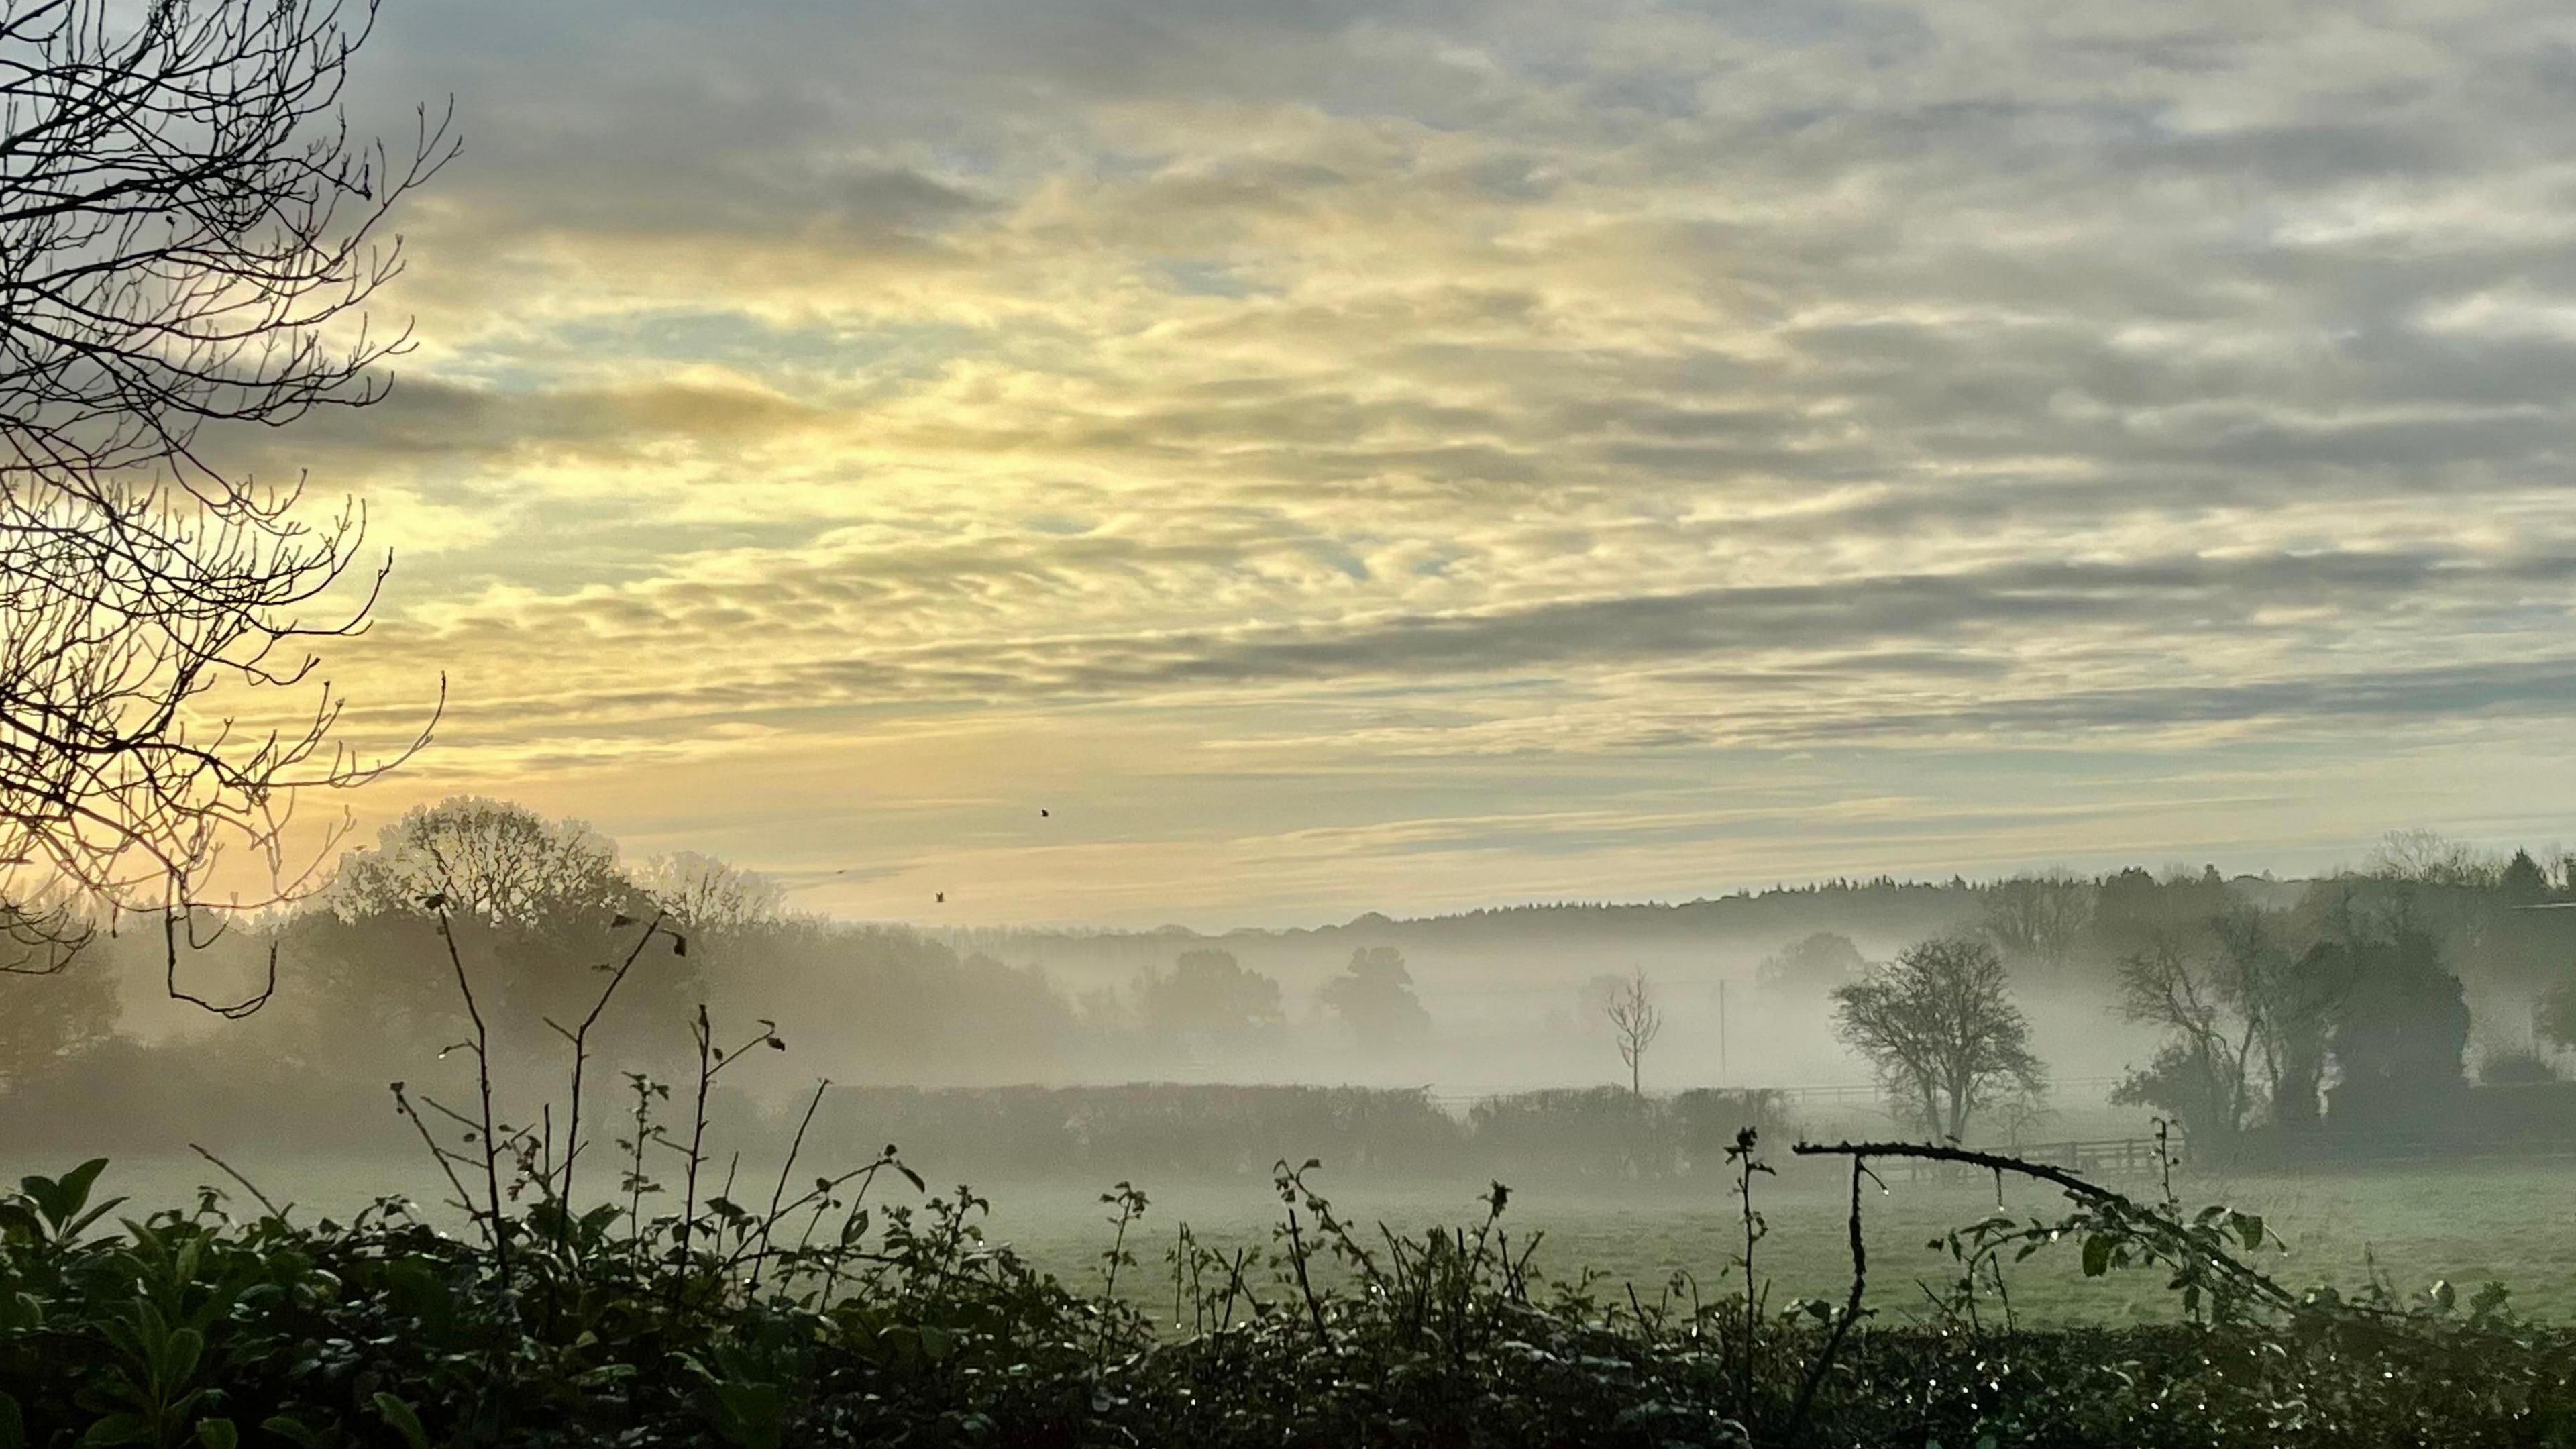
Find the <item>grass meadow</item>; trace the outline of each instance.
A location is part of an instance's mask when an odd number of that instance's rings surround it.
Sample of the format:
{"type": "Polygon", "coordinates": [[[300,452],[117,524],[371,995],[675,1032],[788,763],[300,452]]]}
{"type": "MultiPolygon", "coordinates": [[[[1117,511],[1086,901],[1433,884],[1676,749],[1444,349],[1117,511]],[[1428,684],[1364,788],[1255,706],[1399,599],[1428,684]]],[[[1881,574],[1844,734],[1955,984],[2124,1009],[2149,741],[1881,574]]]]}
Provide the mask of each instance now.
{"type": "MultiPolygon", "coordinates": [[[[2287,1245],[2258,1258],[2285,1285],[2358,1287],[2375,1271],[2404,1293],[2446,1280],[2467,1291],[2491,1279],[2505,1282],[2521,1311],[2566,1322],[2576,1313],[2576,1161],[2479,1161],[2230,1174],[2178,1169],[2173,1188],[2187,1209],[2214,1201],[2261,1214],[2287,1245]]],[[[1743,1225],[1731,1194],[1659,1188],[1628,1191],[1534,1181],[1517,1183],[1504,1223],[1518,1243],[1543,1232],[1534,1265],[1549,1278],[1569,1279],[1588,1268],[1652,1303],[1678,1272],[1692,1275],[1706,1300],[1739,1293],[1743,1225]]],[[[1897,1171],[1863,1196],[1873,1306],[1884,1319],[1929,1314],[1919,1282],[1939,1285],[1949,1260],[1926,1243],[1997,1209],[1995,1184],[1983,1178],[1910,1179],[1897,1171]]],[[[1755,1179],[1756,1202],[1768,1229],[1756,1248],[1756,1268],[1776,1309],[1804,1296],[1838,1298],[1848,1284],[1845,1178],[1831,1166],[1790,1161],[1785,1146],[1771,1152],[1780,1174],[1755,1179]]],[[[1267,1250],[1280,1207],[1266,1180],[1139,1181],[1151,1204],[1127,1236],[1137,1266],[1122,1270],[1121,1296],[1169,1312],[1172,1282],[1165,1256],[1183,1222],[1203,1245],[1267,1250]]],[[[992,1205],[986,1232],[1077,1289],[1093,1289],[1114,1231],[1099,1196],[1113,1184],[1056,1180],[974,1182],[992,1205]]],[[[444,1189],[417,1154],[319,1159],[274,1149],[227,1152],[226,1159],[301,1218],[350,1215],[380,1195],[399,1192],[431,1205],[444,1189]]],[[[2086,1280],[2071,1245],[2011,1267],[2006,1279],[2014,1311],[2030,1324],[2170,1321],[2179,1310],[2160,1280],[2142,1272],[2086,1280]]],[[[1479,1219],[1482,1182],[1338,1180],[1328,1168],[1314,1177],[1345,1219],[1405,1234],[1479,1219]]],[[[99,1190],[153,1205],[186,1201],[201,1183],[222,1187],[246,1209],[248,1197],[203,1159],[182,1153],[114,1161],[99,1190]]],[[[2063,1200],[2036,1186],[2006,1183],[2001,1208],[2017,1217],[2055,1214],[2063,1200]]],[[[744,1158],[732,1196],[764,1204],[776,1179],[775,1162],[744,1158]]],[[[937,1194],[950,1191],[935,1150],[907,1153],[937,1194]]],[[[0,1180],[69,1168],[70,1162],[0,1161],[0,1180]]],[[[2155,1181],[2132,1177],[2112,1184],[2141,1198],[2157,1193],[2155,1181]]]]}

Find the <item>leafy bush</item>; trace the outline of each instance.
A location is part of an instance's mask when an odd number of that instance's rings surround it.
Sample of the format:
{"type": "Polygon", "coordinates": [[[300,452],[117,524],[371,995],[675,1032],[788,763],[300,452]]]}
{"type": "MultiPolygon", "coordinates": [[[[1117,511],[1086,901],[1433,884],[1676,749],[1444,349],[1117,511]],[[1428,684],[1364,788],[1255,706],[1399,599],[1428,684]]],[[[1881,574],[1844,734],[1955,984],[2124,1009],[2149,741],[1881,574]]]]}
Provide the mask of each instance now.
{"type": "MultiPolygon", "coordinates": [[[[2408,1301],[2381,1287],[2355,1301],[2314,1293],[2266,1313],[2260,1293],[2192,1325],[2040,1331],[2003,1327],[1954,1300],[1928,1325],[1849,1327],[1813,1303],[1749,1320],[1738,1302],[1697,1302],[1679,1281],[1652,1296],[1541,1277],[1496,1184],[1485,1220],[1408,1239],[1344,1222],[1314,1184],[1316,1163],[1274,1168],[1282,1218],[1270,1251],[1223,1253],[1183,1238],[1171,1254],[1174,1318],[1067,1288],[981,1238],[983,1201],[968,1191],[927,1195],[890,1153],[759,1208],[711,1198],[693,1224],[612,1204],[573,1216],[545,1197],[480,1240],[442,1236],[393,1199],[348,1224],[295,1225],[275,1210],[237,1221],[211,1189],[191,1208],[119,1217],[98,1160],[0,1197],[0,1446],[708,1443],[760,1448],[806,1443],[1572,1445],[2515,1445],[2576,1443],[2576,1335],[2516,1319],[2495,1287],[2462,1304],[2446,1285],[2408,1301]],[[1336,1293],[1315,1286],[1329,1261],[1352,1286],[1336,1293]]],[[[2215,1211],[2192,1219],[2132,1204],[2049,1225],[1979,1224],[1952,1238],[1972,1267],[1985,1247],[2080,1242],[2088,1272],[2153,1260],[2189,1282],[2194,1252],[2261,1235],[2260,1223],[2215,1211]]],[[[1121,1183],[1108,1267],[1135,1267],[1125,1232],[1147,1200],[1121,1183]]]]}

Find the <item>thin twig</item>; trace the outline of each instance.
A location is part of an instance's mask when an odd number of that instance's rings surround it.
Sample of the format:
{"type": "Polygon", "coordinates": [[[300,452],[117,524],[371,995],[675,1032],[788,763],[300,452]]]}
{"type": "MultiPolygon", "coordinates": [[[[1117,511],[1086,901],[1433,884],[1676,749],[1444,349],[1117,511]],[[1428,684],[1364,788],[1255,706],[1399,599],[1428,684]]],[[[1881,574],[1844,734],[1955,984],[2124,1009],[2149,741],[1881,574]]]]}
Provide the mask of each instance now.
{"type": "Polygon", "coordinates": [[[411,1121],[455,1192],[455,1205],[481,1226],[489,1238],[493,1226],[482,1221],[482,1215],[473,1207],[471,1198],[454,1169],[454,1155],[439,1145],[408,1097],[405,1083],[397,1081],[389,1085],[396,1099],[399,1113],[411,1121]]]}
{"type": "Polygon", "coordinates": [[[252,1195],[272,1217],[283,1224],[293,1204],[281,1209],[252,1182],[228,1163],[199,1144],[189,1143],[190,1149],[225,1173],[252,1195]]]}
{"type": "Polygon", "coordinates": [[[661,929],[664,914],[657,912],[576,1030],[569,1035],[574,1054],[570,1083],[570,1096],[561,1183],[559,1194],[565,1220],[563,1230],[568,1232],[573,1211],[573,1184],[579,1140],[588,1036],[646,946],[661,929]]]}
{"type": "Polygon", "coordinates": [[[755,1256],[747,1292],[756,1294],[767,1257],[771,1254],[773,1228],[781,1216],[784,1192],[808,1129],[823,1097],[831,1084],[827,1077],[818,1081],[818,1085],[801,1119],[785,1161],[782,1165],[769,1210],[762,1223],[759,1253],[755,1256]]]}
{"type": "Polygon", "coordinates": [[[480,1142],[487,1185],[496,1275],[500,1289],[505,1295],[510,1285],[511,1269],[502,1193],[498,1173],[500,1149],[494,1135],[493,1093],[488,1052],[490,1036],[461,960],[444,901],[434,895],[432,908],[454,972],[454,977],[476,1035],[471,1047],[475,1054],[481,1111],[480,1142]]]}

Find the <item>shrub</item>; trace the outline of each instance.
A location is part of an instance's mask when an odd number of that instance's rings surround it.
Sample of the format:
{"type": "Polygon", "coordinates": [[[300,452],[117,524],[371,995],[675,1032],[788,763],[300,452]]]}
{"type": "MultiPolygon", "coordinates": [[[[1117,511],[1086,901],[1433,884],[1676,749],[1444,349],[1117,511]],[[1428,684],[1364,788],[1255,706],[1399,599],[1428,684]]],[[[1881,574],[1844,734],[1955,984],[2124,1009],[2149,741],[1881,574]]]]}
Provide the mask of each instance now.
{"type": "Polygon", "coordinates": [[[2526,1047],[2509,1047],[2491,1050],[2482,1057],[2478,1069],[2480,1083],[2487,1085],[2523,1085],[2556,1082],[2559,1076],[2553,1063],[2537,1050],[2526,1047]]]}
{"type": "MultiPolygon", "coordinates": [[[[708,1200],[695,1222],[612,1206],[574,1217],[544,1198],[482,1239],[442,1236],[390,1199],[345,1225],[229,1216],[222,1195],[118,1220],[98,1160],[0,1199],[0,1444],[239,1444],[806,1444],[1630,1446],[1977,1444],[2384,1446],[2561,1444],[2576,1426],[2575,1335],[2515,1319],[2494,1287],[2461,1303],[2446,1285],[2408,1301],[2380,1289],[2355,1303],[2322,1293],[2184,1324],[2037,1331],[1999,1326],[1950,1297],[1928,1322],[1853,1325],[1831,1308],[1798,1304],[1781,1316],[1542,1277],[1494,1187],[1482,1222],[1369,1240],[1316,1189],[1314,1164],[1273,1169],[1283,1217],[1275,1251],[1259,1258],[1182,1241],[1172,1255],[1175,1320],[1159,1324],[1126,1302],[1074,1292],[981,1238],[982,1200],[969,1192],[927,1195],[890,1155],[763,1207],[708,1200]],[[1349,1290],[1317,1287],[1325,1262],[1347,1273],[1349,1290]]],[[[2068,1233],[2091,1272],[2142,1261],[2207,1284],[2174,1245],[2220,1241],[2249,1228],[2240,1215],[2181,1216],[2132,1204],[2051,1224],[1983,1223],[1952,1236],[1976,1263],[2026,1237],[2068,1233]]],[[[1108,1193],[1122,1225],[1148,1209],[1144,1194],[1108,1193]]],[[[1122,1229],[1103,1259],[1136,1266],[1122,1229]]]]}

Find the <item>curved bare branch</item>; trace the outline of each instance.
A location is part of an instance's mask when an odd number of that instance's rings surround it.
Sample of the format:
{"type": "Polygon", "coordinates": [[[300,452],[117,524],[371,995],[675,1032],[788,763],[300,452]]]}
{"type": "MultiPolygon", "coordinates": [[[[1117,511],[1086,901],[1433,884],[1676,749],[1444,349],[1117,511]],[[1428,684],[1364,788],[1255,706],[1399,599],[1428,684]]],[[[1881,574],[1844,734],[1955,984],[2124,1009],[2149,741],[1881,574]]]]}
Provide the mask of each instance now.
{"type": "Polygon", "coordinates": [[[260,1002],[208,1003],[178,987],[178,924],[196,929],[199,909],[285,900],[306,885],[330,843],[297,864],[281,854],[298,795],[372,780],[425,743],[428,730],[365,759],[340,737],[344,697],[315,674],[319,642],[362,631],[390,560],[362,570],[363,508],[313,512],[301,477],[282,485],[225,469],[208,456],[209,426],[283,426],[323,406],[364,406],[381,398],[409,333],[370,331],[364,304],[401,266],[400,242],[382,232],[391,209],[456,154],[448,116],[424,112],[405,146],[352,139],[340,105],[351,62],[376,20],[375,0],[0,0],[0,904],[14,958],[0,970],[59,970],[101,911],[164,914],[174,997],[239,1015],[260,1002]],[[265,865],[271,888],[252,901],[209,899],[218,856],[245,850],[265,865]],[[282,714],[261,691],[306,692],[291,710],[282,714]],[[47,912],[23,903],[83,900],[85,909],[47,912]]]}

